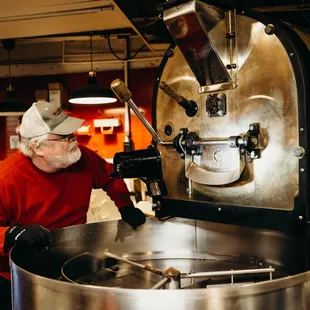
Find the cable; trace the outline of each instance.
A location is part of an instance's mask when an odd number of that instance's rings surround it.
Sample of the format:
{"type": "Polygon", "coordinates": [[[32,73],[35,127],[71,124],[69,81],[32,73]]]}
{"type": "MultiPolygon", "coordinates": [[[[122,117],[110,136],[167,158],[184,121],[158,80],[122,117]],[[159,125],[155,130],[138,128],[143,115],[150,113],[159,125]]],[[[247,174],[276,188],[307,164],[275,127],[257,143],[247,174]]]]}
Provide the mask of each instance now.
{"type": "Polygon", "coordinates": [[[91,63],[91,70],[93,73],[93,52],[92,37],[92,32],[90,35],[90,49],[91,63]]]}
{"type": "Polygon", "coordinates": [[[141,21],[139,25],[139,20],[141,19],[135,18],[133,20],[133,21],[135,24],[139,29],[144,28],[151,26],[155,24],[159,21],[161,20],[157,15],[156,17],[150,18],[148,23],[144,24],[141,21]]]}
{"type": "Polygon", "coordinates": [[[175,217],[173,214],[173,216],[169,216],[161,217],[159,213],[159,211],[155,211],[155,216],[158,220],[163,222],[175,217]]]}
{"type": "Polygon", "coordinates": [[[158,220],[163,222],[175,217],[176,216],[168,216],[164,218],[158,217],[157,218],[158,220]]]}
{"type": "Polygon", "coordinates": [[[140,51],[146,46],[145,44],[138,49],[132,56],[126,58],[122,58],[120,57],[113,51],[110,40],[110,34],[108,34],[107,37],[108,45],[111,52],[117,59],[125,61],[128,60],[135,58],[140,51]]]}
{"type": "Polygon", "coordinates": [[[11,72],[11,52],[15,47],[15,40],[13,39],[3,39],[2,42],[3,48],[7,50],[8,54],[8,69],[9,67],[8,78],[9,84],[10,86],[12,81],[11,72]]]}
{"type": "Polygon", "coordinates": [[[9,75],[9,85],[13,84],[10,82],[12,81],[11,76],[11,62],[10,53],[10,49],[6,50],[8,51],[8,60],[9,72],[8,77],[9,75]]]}

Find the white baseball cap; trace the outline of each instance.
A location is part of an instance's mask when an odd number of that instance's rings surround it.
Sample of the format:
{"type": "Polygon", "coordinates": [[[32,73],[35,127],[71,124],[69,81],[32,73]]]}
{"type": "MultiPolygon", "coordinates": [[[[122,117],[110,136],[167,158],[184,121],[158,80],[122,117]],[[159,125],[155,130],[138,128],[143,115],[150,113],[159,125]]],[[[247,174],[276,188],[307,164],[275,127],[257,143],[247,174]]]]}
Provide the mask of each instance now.
{"type": "Polygon", "coordinates": [[[39,101],[41,102],[34,102],[30,108],[24,113],[20,127],[19,131],[21,136],[25,138],[31,138],[40,136],[47,133],[51,133],[59,135],[68,135],[74,132],[81,126],[84,121],[83,119],[68,116],[59,105],[47,102],[39,101]]]}

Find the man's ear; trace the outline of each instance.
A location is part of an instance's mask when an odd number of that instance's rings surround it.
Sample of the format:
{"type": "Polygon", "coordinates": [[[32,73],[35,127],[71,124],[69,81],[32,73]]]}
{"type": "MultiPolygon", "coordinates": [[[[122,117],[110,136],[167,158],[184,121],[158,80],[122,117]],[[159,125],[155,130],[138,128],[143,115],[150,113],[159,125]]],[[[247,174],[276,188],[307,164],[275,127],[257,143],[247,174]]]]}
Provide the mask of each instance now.
{"type": "Polygon", "coordinates": [[[34,153],[39,156],[42,157],[44,156],[44,153],[41,147],[41,145],[39,145],[36,143],[32,144],[30,146],[34,153]]]}

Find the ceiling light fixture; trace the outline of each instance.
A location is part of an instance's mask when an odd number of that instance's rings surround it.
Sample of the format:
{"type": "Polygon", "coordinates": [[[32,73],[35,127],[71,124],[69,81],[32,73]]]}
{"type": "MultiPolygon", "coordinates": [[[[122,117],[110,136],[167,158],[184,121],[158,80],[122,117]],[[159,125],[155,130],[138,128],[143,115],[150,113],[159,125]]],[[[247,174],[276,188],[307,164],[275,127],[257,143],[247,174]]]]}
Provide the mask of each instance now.
{"type": "Polygon", "coordinates": [[[10,53],[15,47],[15,40],[11,39],[3,39],[2,42],[3,48],[7,50],[8,52],[8,61],[9,71],[8,75],[9,79],[9,83],[6,90],[6,94],[4,99],[0,101],[0,115],[2,116],[19,115],[23,115],[24,113],[28,108],[28,106],[22,102],[16,99],[15,94],[15,92],[11,82],[11,68],[10,53]]]}
{"type": "Polygon", "coordinates": [[[76,90],[72,92],[69,102],[73,104],[103,104],[112,103],[117,101],[112,91],[109,89],[102,88],[97,82],[96,77],[96,73],[93,69],[93,63],[92,40],[92,34],[90,37],[90,46],[91,66],[91,70],[89,73],[88,83],[87,85],[76,90]]]}

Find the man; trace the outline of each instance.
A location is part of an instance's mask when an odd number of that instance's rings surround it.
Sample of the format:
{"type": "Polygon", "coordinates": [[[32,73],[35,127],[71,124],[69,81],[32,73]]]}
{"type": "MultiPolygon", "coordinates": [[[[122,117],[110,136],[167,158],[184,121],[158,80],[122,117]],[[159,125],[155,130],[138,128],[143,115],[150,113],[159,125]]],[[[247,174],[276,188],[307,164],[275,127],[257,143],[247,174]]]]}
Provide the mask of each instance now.
{"type": "Polygon", "coordinates": [[[70,117],[57,105],[46,102],[36,102],[24,114],[20,127],[20,151],[4,160],[0,165],[0,300],[1,310],[5,308],[4,303],[8,301],[7,295],[10,290],[9,285],[9,273],[8,259],[6,253],[15,245],[22,245],[32,247],[39,251],[51,246],[51,235],[50,230],[72,225],[85,223],[92,189],[101,188],[106,191],[120,211],[122,219],[131,225],[133,229],[145,222],[145,216],[141,210],[133,206],[127,187],[122,179],[112,177],[113,165],[108,163],[94,152],[82,145],[78,145],[74,133],[83,123],[81,119],[70,117]]]}

